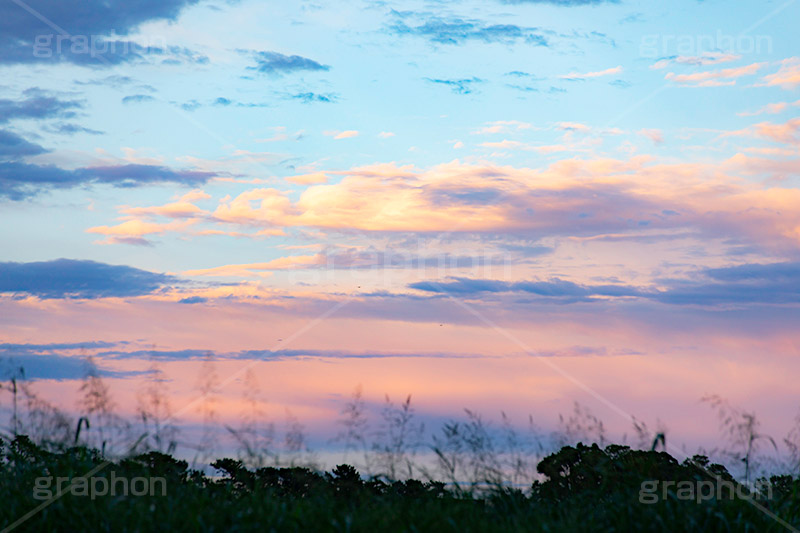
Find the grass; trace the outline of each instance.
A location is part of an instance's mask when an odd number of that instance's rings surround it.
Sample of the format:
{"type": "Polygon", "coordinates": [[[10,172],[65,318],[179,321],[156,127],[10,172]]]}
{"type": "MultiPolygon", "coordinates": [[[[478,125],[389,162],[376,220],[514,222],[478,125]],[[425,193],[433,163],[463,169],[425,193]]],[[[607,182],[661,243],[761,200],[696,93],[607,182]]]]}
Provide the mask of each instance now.
{"type": "MultiPolygon", "coordinates": [[[[709,465],[703,456],[681,463],[663,452],[633,450],[624,446],[583,446],[568,446],[546,457],[537,467],[543,478],[524,491],[496,485],[481,490],[457,491],[440,482],[362,477],[351,465],[340,465],[327,473],[301,467],[247,469],[240,460],[224,459],[212,463],[219,476],[209,477],[167,454],[148,452],[107,464],[95,477],[164,478],[164,492],[158,484],[154,494],[141,496],[102,495],[91,498],[84,489],[74,493],[65,482],[63,495],[19,526],[19,531],[393,531],[699,531],[784,531],[788,530],[744,499],[717,498],[699,502],[680,499],[674,491],[654,504],[640,503],[641,481],[651,480],[695,482],[709,479],[708,470],[727,480],[733,479],[721,465],[709,465]]],[[[3,475],[0,482],[0,525],[7,526],[43,502],[32,497],[39,477],[62,477],[74,479],[105,463],[99,451],[80,446],[55,452],[42,449],[26,437],[0,443],[3,475]]],[[[761,487],[762,493],[771,492],[771,498],[758,501],[790,524],[800,525],[800,479],[778,475],[761,487]]]]}
{"type": "Polygon", "coordinates": [[[560,417],[560,429],[547,436],[530,421],[527,429],[516,426],[504,414],[499,424],[488,421],[472,410],[430,432],[416,419],[410,396],[398,404],[387,397],[382,409],[370,412],[358,389],[340,411],[340,433],[335,439],[350,463],[325,471],[308,447],[302,424],[289,415],[283,439],[260,411],[255,380],[249,379],[243,404],[249,407],[238,427],[225,426],[225,432],[239,447],[234,457],[212,460],[219,439],[213,401],[214,368],[208,363],[200,392],[204,425],[200,446],[183,442],[171,412],[169,392],[156,367],[140,398],[137,421],[118,416],[108,388],[91,366],[79,391],[83,394],[75,416],[41,398],[21,370],[0,386],[9,399],[10,421],[0,433],[0,532],[10,526],[19,531],[533,531],[790,531],[800,529],[800,419],[784,440],[787,461],[773,462],[763,454],[777,448],[777,442],[760,431],[756,414],[738,409],[714,395],[704,400],[718,413],[723,443],[712,455],[738,468],[735,476],[702,454],[680,462],[666,453],[666,429],[649,430],[644,422],[633,420],[636,448],[610,444],[602,421],[577,403],[572,414],[560,417]],[[98,495],[86,490],[90,483],[111,482],[111,478],[162,480],[165,493],[98,495]],[[757,497],[688,497],[684,489],[704,483],[750,483],[759,476],[757,497]],[[191,463],[172,457],[177,449],[195,454],[191,463]],[[41,506],[39,510],[17,526],[17,520],[41,506]],[[92,471],[92,480],[82,481],[92,471]]]}

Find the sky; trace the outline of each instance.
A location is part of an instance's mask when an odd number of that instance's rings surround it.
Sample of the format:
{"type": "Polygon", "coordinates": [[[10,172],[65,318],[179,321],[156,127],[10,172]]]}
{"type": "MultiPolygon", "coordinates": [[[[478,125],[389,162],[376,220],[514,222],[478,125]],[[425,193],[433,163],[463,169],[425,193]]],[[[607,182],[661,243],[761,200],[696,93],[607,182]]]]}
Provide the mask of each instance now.
{"type": "Polygon", "coordinates": [[[630,0],[336,1],[85,1],[75,5],[49,0],[4,0],[0,6],[0,351],[6,369],[21,365],[41,393],[69,409],[84,373],[83,358],[92,355],[124,413],[132,414],[154,360],[161,366],[178,422],[197,423],[198,374],[208,357],[216,362],[219,424],[240,416],[245,375],[256,377],[265,413],[280,418],[289,412],[315,436],[333,433],[342,402],[358,385],[372,403],[412,395],[419,414],[434,421],[458,416],[467,408],[524,423],[528,414],[548,429],[577,402],[590,408],[617,436],[630,431],[632,417],[667,431],[675,442],[707,447],[720,438],[715,416],[700,398],[715,393],[756,414],[776,440],[787,433],[799,411],[796,377],[800,371],[800,44],[796,31],[800,2],[679,1],[666,5],[630,0]]]}

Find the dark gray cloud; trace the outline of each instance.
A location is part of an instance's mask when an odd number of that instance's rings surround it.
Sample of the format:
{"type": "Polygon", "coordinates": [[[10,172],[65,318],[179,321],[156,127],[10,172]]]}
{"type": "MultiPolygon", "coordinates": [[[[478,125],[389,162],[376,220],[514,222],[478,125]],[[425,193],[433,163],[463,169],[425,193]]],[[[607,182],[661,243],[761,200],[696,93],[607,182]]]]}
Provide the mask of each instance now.
{"type": "Polygon", "coordinates": [[[91,369],[98,375],[105,377],[125,377],[142,374],[138,371],[124,372],[109,370],[102,366],[92,365],[83,355],[122,346],[127,342],[88,341],[81,343],[22,344],[0,343],[0,380],[14,377],[18,379],[31,380],[49,379],[60,380],[83,379],[91,369]]]}
{"type": "Polygon", "coordinates": [[[108,184],[118,187],[134,187],[148,184],[177,183],[189,185],[196,185],[204,183],[216,174],[208,172],[181,170],[175,170],[164,166],[133,164],[114,166],[99,166],[67,170],[51,165],[37,165],[14,161],[0,161],[0,197],[4,196],[12,200],[20,200],[34,196],[44,190],[55,188],[69,188],[82,185],[99,184],[108,184]]]}
{"type": "Polygon", "coordinates": [[[584,285],[556,278],[545,281],[525,281],[511,282],[496,280],[452,277],[442,281],[423,281],[410,284],[409,288],[440,295],[479,297],[485,295],[507,293],[529,294],[552,301],[568,303],[594,301],[601,298],[635,297],[672,305],[687,305],[707,307],[724,307],[759,306],[767,304],[800,304],[800,262],[785,262],[768,264],[748,264],[730,267],[698,270],[688,279],[666,279],[657,281],[660,288],[639,288],[621,284],[584,285]]]}
{"type": "Polygon", "coordinates": [[[206,303],[208,300],[208,298],[197,296],[190,296],[192,297],[187,297],[179,300],[178,303],[185,304],[191,304],[206,303]]]}
{"type": "Polygon", "coordinates": [[[0,99],[0,124],[16,119],[38,119],[61,118],[70,118],[75,116],[75,110],[83,107],[82,102],[74,100],[63,100],[37,88],[30,88],[23,92],[23,100],[0,99]]]}
{"type": "Polygon", "coordinates": [[[102,135],[104,132],[81,126],[77,124],[69,123],[58,123],[51,126],[45,126],[44,129],[49,132],[67,135],[73,135],[81,133],[96,135],[102,135]]]}
{"type": "Polygon", "coordinates": [[[196,4],[200,0],[83,0],[79,2],[63,2],[55,0],[28,0],[22,5],[12,2],[0,3],[0,63],[10,64],[43,62],[47,63],[64,62],[95,67],[129,62],[141,58],[141,47],[124,40],[101,40],[110,34],[127,35],[144,22],[161,19],[174,20],[184,7],[196,4]]]}
{"type": "Polygon", "coordinates": [[[0,158],[7,159],[17,159],[21,157],[41,154],[48,151],[37,144],[32,143],[12,132],[7,130],[0,130],[0,158]]]}
{"type": "Polygon", "coordinates": [[[475,77],[470,78],[452,79],[425,78],[425,80],[434,83],[444,85],[448,87],[457,94],[470,94],[474,92],[476,83],[477,84],[483,83],[485,80],[475,77]]]}
{"type": "Polygon", "coordinates": [[[145,184],[160,183],[179,183],[193,185],[200,184],[215,176],[213,172],[176,170],[164,166],[135,164],[126,164],[128,165],[87,167],[76,171],[82,182],[94,182],[111,184],[122,187],[133,187],[145,184]]]}
{"type": "Polygon", "coordinates": [[[702,270],[693,280],[663,280],[662,283],[668,286],[667,290],[656,294],[655,298],[659,301],[670,304],[712,306],[735,306],[751,304],[800,304],[800,262],[784,262],[767,264],[746,264],[737,266],[702,270]]]}
{"type": "Polygon", "coordinates": [[[476,279],[453,277],[441,282],[423,281],[410,284],[410,288],[433,293],[466,296],[479,295],[483,293],[502,293],[515,292],[526,293],[542,297],[570,302],[579,301],[588,301],[597,297],[619,297],[640,296],[644,295],[640,290],[624,285],[596,285],[588,286],[556,278],[545,281],[532,281],[510,282],[498,280],[476,279]]]}
{"type": "Polygon", "coordinates": [[[286,55],[272,51],[262,51],[253,53],[256,65],[248,68],[262,73],[271,74],[278,74],[295,72],[300,71],[328,71],[330,67],[308,58],[297,55],[286,55]]]}
{"type": "Polygon", "coordinates": [[[34,296],[45,299],[92,299],[110,297],[130,297],[150,294],[168,286],[177,281],[174,277],[122,265],[113,265],[87,260],[56,259],[58,260],[25,263],[13,262],[0,262],[0,293],[34,296]]]}
{"type": "MultiPolygon", "coordinates": [[[[13,377],[26,380],[54,380],[58,381],[67,380],[77,380],[86,377],[91,367],[86,360],[76,356],[66,356],[54,354],[47,354],[11,353],[0,359],[0,379],[9,379],[13,377]]],[[[138,375],[142,372],[121,372],[95,367],[96,374],[105,377],[117,378],[138,375]]]]}
{"type": "Polygon", "coordinates": [[[218,352],[210,350],[196,349],[184,349],[182,350],[160,350],[114,351],[102,352],[102,356],[123,359],[151,358],[161,360],[186,360],[211,358],[216,359],[269,360],[278,360],[309,357],[320,358],[351,359],[398,358],[472,358],[480,356],[469,354],[454,354],[438,352],[419,353],[413,352],[392,353],[386,352],[352,352],[336,350],[298,349],[281,349],[277,350],[263,349],[246,350],[234,352],[218,352]]]}

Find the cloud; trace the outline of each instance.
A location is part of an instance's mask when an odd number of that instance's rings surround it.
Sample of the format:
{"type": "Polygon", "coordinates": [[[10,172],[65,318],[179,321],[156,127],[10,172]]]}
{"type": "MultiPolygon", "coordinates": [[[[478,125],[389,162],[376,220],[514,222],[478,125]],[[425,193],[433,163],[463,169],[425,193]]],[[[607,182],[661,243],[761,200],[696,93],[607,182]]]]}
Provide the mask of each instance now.
{"type": "Polygon", "coordinates": [[[165,48],[153,47],[149,47],[144,50],[146,54],[152,56],[163,56],[162,64],[175,65],[180,65],[186,63],[201,65],[205,65],[210,62],[209,58],[204,54],[188,48],[179,46],[166,46],[165,48]]]}
{"type": "Polygon", "coordinates": [[[489,134],[510,133],[514,131],[527,130],[533,128],[532,124],[525,122],[514,120],[506,120],[502,121],[497,121],[489,122],[479,129],[472,132],[474,134],[489,134]]]}
{"type": "Polygon", "coordinates": [[[610,75],[617,74],[623,71],[623,66],[618,66],[599,71],[584,73],[577,73],[575,72],[559,76],[559,78],[570,81],[580,81],[610,75]]]}
{"type": "Polygon", "coordinates": [[[754,63],[746,66],[732,68],[713,71],[708,71],[689,74],[677,74],[670,72],[665,75],[665,80],[670,80],[682,85],[697,87],[711,87],[735,85],[737,78],[754,74],[767,63],[754,63]]]}
{"type": "Polygon", "coordinates": [[[77,124],[69,123],[59,123],[54,125],[43,127],[49,132],[67,135],[73,135],[83,133],[93,135],[102,135],[104,132],[81,126],[77,124]]]}
{"type": "Polygon", "coordinates": [[[17,295],[29,295],[44,299],[91,299],[113,297],[132,297],[154,293],[177,281],[174,277],[120,265],[113,265],[87,260],[58,259],[49,261],[22,263],[14,262],[0,263],[0,293],[9,293],[17,295]]]}
{"type": "Polygon", "coordinates": [[[131,2],[127,0],[87,0],[72,4],[47,0],[26,0],[24,5],[5,1],[0,8],[0,63],[10,64],[21,63],[49,63],[66,62],[93,67],[113,65],[140,59],[142,47],[130,41],[99,39],[103,36],[128,34],[144,23],[153,20],[175,20],[184,7],[196,4],[199,0],[167,0],[155,2],[131,2]],[[36,13],[31,13],[25,6],[36,13]]]}
{"type": "MultiPolygon", "coordinates": [[[[66,356],[55,354],[20,353],[16,351],[6,354],[0,350],[0,379],[21,378],[18,374],[18,369],[23,369],[23,376],[25,380],[53,380],[57,381],[68,380],[77,380],[85,378],[89,371],[89,365],[83,358],[72,356],[66,356]]],[[[97,367],[96,374],[103,377],[114,378],[134,376],[142,373],[137,371],[115,371],[97,367]]]]}
{"type": "Polygon", "coordinates": [[[573,122],[559,122],[557,124],[558,128],[563,130],[572,131],[587,132],[591,130],[590,126],[581,123],[573,122]]]}
{"type": "Polygon", "coordinates": [[[694,305],[710,307],[725,306],[747,306],[769,304],[800,304],[800,262],[783,262],[766,264],[746,264],[727,267],[702,269],[692,273],[690,279],[672,279],[658,280],[658,286],[636,287],[621,284],[585,285],[555,277],[544,281],[511,281],[454,277],[439,281],[422,281],[409,284],[409,288],[429,293],[471,298],[480,298],[491,294],[514,293],[530,294],[555,303],[570,303],[600,301],[610,298],[639,298],[674,305],[694,305]]]}
{"type": "Polygon", "coordinates": [[[793,89],[800,84],[800,57],[793,57],[781,60],[781,66],[778,72],[765,76],[761,85],[770,86],[778,86],[784,89],[793,89]]]}
{"type": "Polygon", "coordinates": [[[395,136],[395,133],[391,132],[383,131],[378,134],[378,137],[383,139],[390,138],[395,136]]]}
{"type": "Polygon", "coordinates": [[[117,371],[90,363],[85,356],[101,354],[113,348],[123,348],[127,342],[88,341],[77,343],[51,343],[45,344],[23,343],[0,343],[0,379],[19,378],[26,380],[75,380],[85,378],[90,370],[101,376],[114,378],[141,375],[142,371],[117,371]]]}
{"type": "Polygon", "coordinates": [[[778,114],[792,107],[800,107],[800,100],[792,102],[782,102],[770,103],[755,111],[749,112],[742,112],[736,114],[739,116],[755,116],[763,114],[778,114]]]}
{"type": "Polygon", "coordinates": [[[615,234],[646,229],[657,231],[687,229],[709,236],[749,239],[761,246],[800,246],[800,213],[793,202],[800,202],[800,189],[741,180],[739,173],[751,174],[797,172],[797,163],[790,161],[787,168],[771,166],[779,162],[740,155],[719,163],[654,163],[649,156],[635,156],[628,160],[606,159],[565,159],[540,169],[480,164],[470,165],[455,161],[423,170],[392,164],[380,164],[326,173],[343,176],[339,182],[309,186],[296,198],[274,188],[257,188],[221,201],[212,216],[219,223],[261,228],[307,227],[382,232],[522,232],[530,236],[585,236],[615,234]]]}
{"type": "Polygon", "coordinates": [[[48,151],[37,144],[31,143],[13,132],[6,130],[0,130],[0,158],[7,159],[16,159],[27,156],[39,155],[48,151]]]}
{"type": "Polygon", "coordinates": [[[107,239],[97,242],[97,244],[126,244],[144,246],[150,246],[152,243],[143,237],[147,235],[161,234],[171,231],[179,231],[197,222],[193,219],[163,223],[150,222],[139,219],[132,219],[113,226],[98,226],[92,227],[86,230],[87,233],[99,234],[107,236],[107,239]]]}
{"type": "Polygon", "coordinates": [[[202,106],[202,104],[196,100],[193,99],[188,102],[182,103],[180,106],[182,110],[189,111],[189,112],[194,111],[202,106]]]}
{"type": "Polygon", "coordinates": [[[311,103],[315,102],[328,103],[336,102],[338,98],[335,94],[331,93],[324,94],[311,92],[301,92],[299,93],[290,94],[286,97],[290,99],[298,100],[304,103],[311,103]]]}
{"type": "Polygon", "coordinates": [[[292,55],[288,56],[274,51],[261,51],[254,54],[256,66],[247,68],[263,73],[270,74],[276,74],[289,73],[301,71],[326,71],[330,70],[330,66],[322,64],[308,58],[297,55],[292,55]]]}
{"type": "Polygon", "coordinates": [[[800,118],[793,118],[782,124],[778,124],[767,122],[761,122],[744,129],[725,133],[721,137],[738,136],[747,136],[756,137],[769,140],[780,143],[800,145],[800,118]]]}
{"type": "Polygon", "coordinates": [[[605,4],[617,4],[621,0],[501,0],[505,3],[510,4],[548,4],[561,7],[595,6],[605,4]]]}
{"type": "Polygon", "coordinates": [[[475,84],[479,84],[484,82],[484,80],[476,77],[471,78],[457,79],[441,79],[423,78],[432,83],[441,84],[450,87],[455,94],[469,94],[473,92],[475,84]]]}
{"type": "Polygon", "coordinates": [[[661,59],[649,67],[652,69],[661,69],[665,68],[671,64],[678,64],[696,66],[703,66],[729,62],[741,59],[741,55],[722,52],[707,52],[698,56],[673,56],[661,59]]]}
{"type": "Polygon", "coordinates": [[[445,19],[434,17],[424,19],[411,13],[392,11],[398,20],[390,26],[390,31],[399,35],[408,35],[422,37],[434,43],[456,45],[470,40],[491,43],[504,43],[508,44],[520,41],[537,46],[548,46],[547,39],[541,34],[542,30],[538,28],[522,27],[510,24],[489,24],[476,20],[468,20],[457,18],[445,19]],[[405,20],[413,16],[418,19],[416,23],[407,24],[405,20]]]}
{"type": "Polygon", "coordinates": [[[562,300],[566,302],[589,301],[599,297],[626,297],[641,296],[642,292],[638,289],[623,285],[600,285],[588,286],[557,278],[553,278],[545,281],[526,281],[510,282],[498,280],[475,279],[452,277],[445,281],[439,282],[423,281],[410,284],[409,288],[427,292],[464,296],[477,295],[484,293],[494,293],[521,292],[555,300],[562,300]]]}
{"type": "Polygon", "coordinates": [[[286,177],[286,181],[297,184],[302,185],[307,185],[325,183],[328,181],[328,177],[326,173],[322,172],[318,172],[314,173],[311,173],[286,177]]]}
{"type": "Polygon", "coordinates": [[[30,88],[22,93],[25,98],[21,100],[0,99],[0,123],[5,123],[15,119],[39,119],[62,118],[70,118],[75,116],[75,109],[83,108],[83,103],[75,100],[62,100],[37,88],[30,88]]]}
{"type": "Polygon", "coordinates": [[[206,269],[198,269],[186,271],[182,274],[188,276],[248,277],[253,276],[260,271],[288,270],[313,266],[320,266],[326,264],[326,257],[320,253],[315,255],[293,256],[289,256],[262,263],[238,264],[227,265],[206,269]]]}
{"type": "Polygon", "coordinates": [[[655,145],[659,145],[664,142],[662,130],[658,129],[640,129],[637,133],[650,139],[655,145]]]}
{"type": "Polygon", "coordinates": [[[177,170],[157,165],[132,164],[112,166],[97,166],[69,170],[50,165],[36,165],[12,161],[0,162],[0,195],[15,200],[20,200],[34,196],[44,190],[55,188],[69,188],[81,185],[96,184],[108,184],[117,187],[135,187],[147,184],[178,183],[183,184],[200,184],[215,176],[212,172],[177,170]]]}
{"type": "Polygon", "coordinates": [[[155,98],[149,95],[141,94],[133,94],[135,95],[124,96],[121,101],[124,104],[141,103],[155,101],[155,98]]]}
{"type": "Polygon", "coordinates": [[[187,297],[179,300],[178,303],[185,304],[192,304],[205,303],[209,300],[207,298],[198,296],[190,296],[192,297],[187,297]]]}
{"type": "Polygon", "coordinates": [[[341,131],[335,130],[333,131],[324,131],[323,134],[327,136],[330,136],[334,138],[334,140],[338,140],[357,137],[360,133],[356,130],[349,130],[341,131]]]}
{"type": "Polygon", "coordinates": [[[706,269],[700,272],[697,280],[668,280],[661,282],[668,285],[667,290],[656,294],[654,298],[667,304],[715,306],[773,304],[800,304],[800,262],[783,262],[766,264],[746,264],[728,267],[706,269]]]}
{"type": "Polygon", "coordinates": [[[182,361],[195,359],[202,360],[208,358],[210,354],[214,360],[226,359],[249,360],[269,360],[274,361],[293,358],[358,359],[415,358],[437,359],[444,358],[476,358],[481,356],[470,354],[431,352],[385,352],[377,350],[373,351],[356,351],[309,349],[268,349],[253,349],[225,352],[207,349],[159,350],[106,351],[102,355],[107,358],[124,359],[148,359],[152,358],[164,361],[182,361]]]}

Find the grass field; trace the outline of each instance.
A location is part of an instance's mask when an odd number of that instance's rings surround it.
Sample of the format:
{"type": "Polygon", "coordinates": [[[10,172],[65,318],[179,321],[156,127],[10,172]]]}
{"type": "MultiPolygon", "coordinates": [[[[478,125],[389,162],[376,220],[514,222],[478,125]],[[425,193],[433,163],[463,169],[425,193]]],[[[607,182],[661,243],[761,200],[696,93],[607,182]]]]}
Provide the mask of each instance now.
{"type": "Polygon", "coordinates": [[[352,466],[340,465],[327,473],[301,467],[247,469],[239,460],[225,459],[212,463],[217,475],[211,477],[189,468],[187,463],[155,451],[112,462],[104,459],[99,452],[82,446],[48,452],[23,436],[2,444],[2,480],[0,484],[0,524],[21,531],[523,531],[789,531],[800,526],[800,479],[785,474],[754,484],[757,492],[724,490],[717,495],[716,488],[727,482],[736,486],[726,469],[700,456],[680,463],[664,452],[638,451],[622,446],[568,446],[542,460],[537,467],[542,479],[522,490],[496,483],[464,490],[441,482],[362,477],[352,466]],[[689,487],[701,488],[689,495],[689,487]]]}

